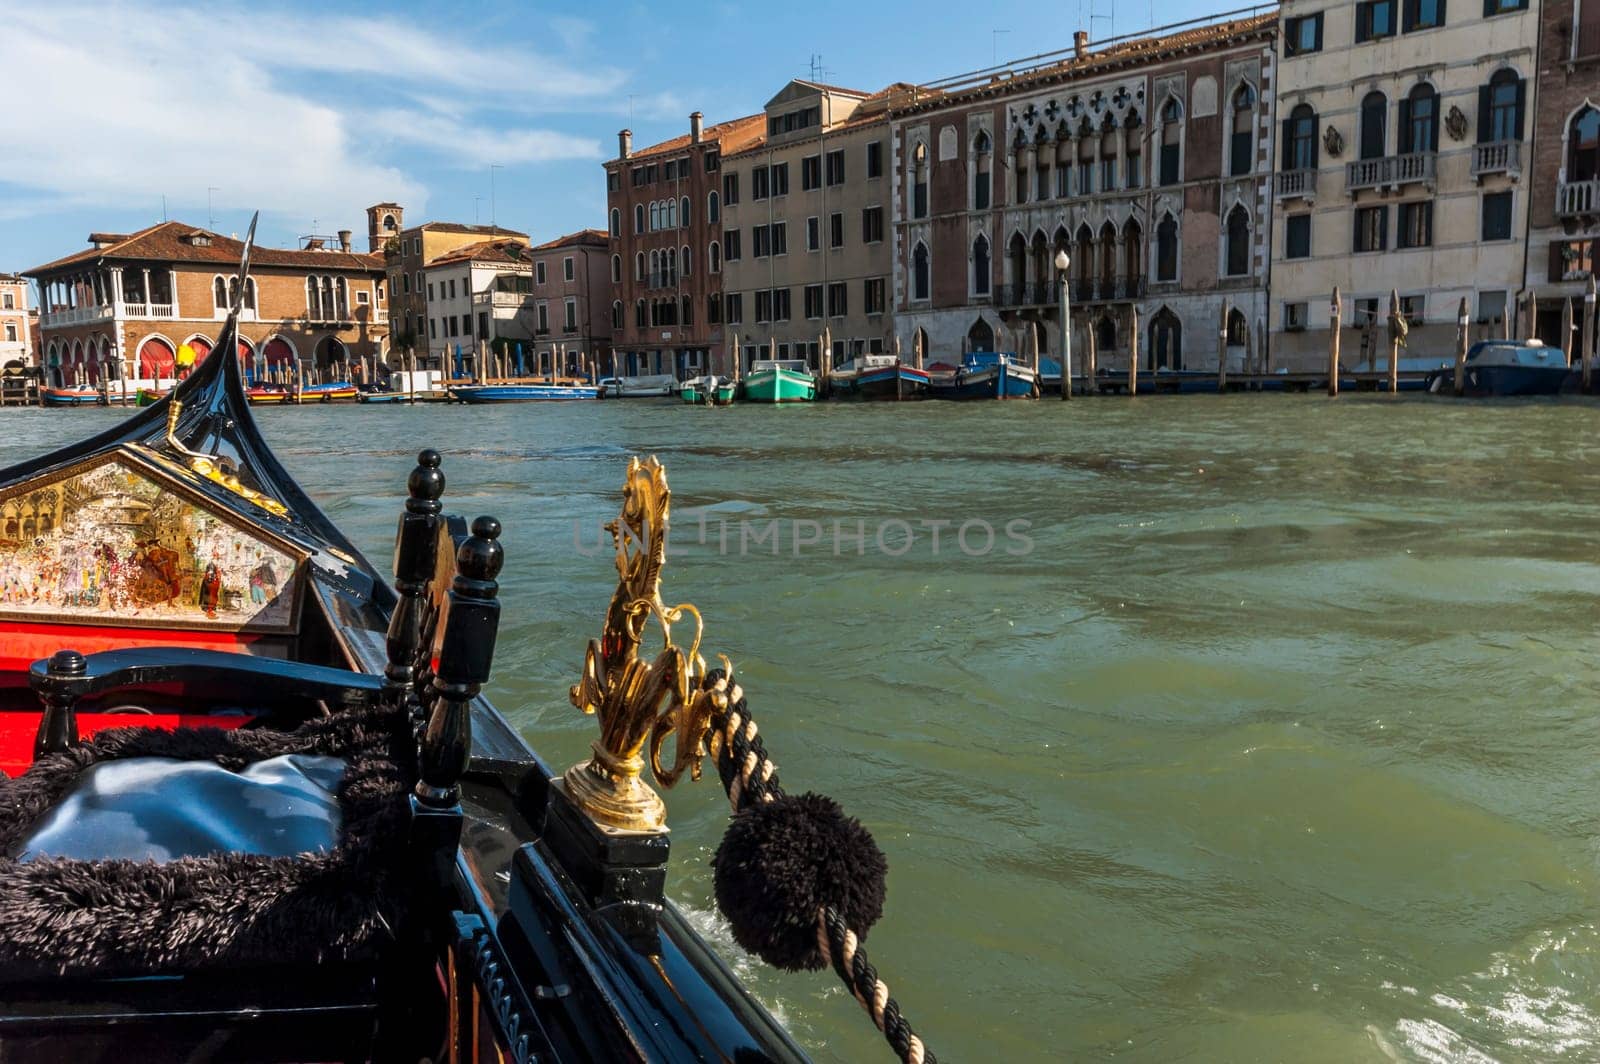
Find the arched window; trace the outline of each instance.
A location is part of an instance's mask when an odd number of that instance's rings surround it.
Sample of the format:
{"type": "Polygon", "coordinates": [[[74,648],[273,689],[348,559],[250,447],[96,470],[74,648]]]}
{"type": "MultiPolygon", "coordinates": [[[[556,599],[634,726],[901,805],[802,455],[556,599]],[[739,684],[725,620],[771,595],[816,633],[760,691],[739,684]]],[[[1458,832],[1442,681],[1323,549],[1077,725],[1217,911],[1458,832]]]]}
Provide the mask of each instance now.
{"type": "Polygon", "coordinates": [[[623,328],[623,303],[619,300],[613,302],[612,313],[612,329],[619,330],[623,328]]]}
{"type": "Polygon", "coordinates": [[[1360,107],[1359,156],[1361,160],[1377,159],[1386,155],[1386,133],[1387,99],[1382,92],[1372,91],[1364,97],[1360,107]]]}
{"type": "Polygon", "coordinates": [[[350,320],[348,278],[340,277],[337,284],[337,300],[338,320],[350,320]]]}
{"type": "Polygon", "coordinates": [[[620,236],[620,211],[616,208],[612,208],[609,213],[610,225],[609,233],[612,238],[616,238],[620,236]]]}
{"type": "Polygon", "coordinates": [[[1170,213],[1164,215],[1157,228],[1156,277],[1157,281],[1172,281],[1177,279],[1178,248],[1178,226],[1175,218],[1170,213]]]}
{"type": "Polygon", "coordinates": [[[718,274],[721,270],[721,255],[720,246],[717,241],[712,241],[709,246],[708,255],[708,271],[713,274],[718,274]]]}
{"type": "Polygon", "coordinates": [[[1008,253],[1010,281],[1015,290],[1015,302],[1021,305],[1023,288],[1026,283],[1027,265],[1027,243],[1021,233],[1014,233],[1008,245],[1008,253]]]}
{"type": "Polygon", "coordinates": [[[1284,120],[1283,137],[1282,169],[1286,171],[1315,169],[1317,165],[1317,115],[1309,104],[1302,103],[1293,108],[1288,118],[1284,120]]]}
{"type": "Polygon", "coordinates": [[[1094,147],[1096,142],[1091,132],[1086,127],[1081,130],[1078,140],[1077,195],[1082,196],[1091,194],[1094,189],[1093,170],[1094,147]]]}
{"type": "Polygon", "coordinates": [[[973,210],[987,210],[991,201],[992,179],[992,143],[987,132],[980,130],[973,143],[974,163],[974,177],[972,195],[973,210]]]}
{"type": "Polygon", "coordinates": [[[1103,314],[1096,323],[1096,348],[1098,353],[1106,353],[1115,351],[1117,344],[1117,332],[1114,320],[1109,314],[1103,314]]]}
{"type": "Polygon", "coordinates": [[[668,200],[663,205],[663,228],[677,228],[677,204],[675,200],[668,200]]]}
{"type": "Polygon", "coordinates": [[[1163,185],[1177,184],[1181,179],[1182,107],[1176,99],[1169,99],[1162,109],[1161,116],[1159,174],[1159,183],[1163,185]]]}
{"type": "Polygon", "coordinates": [[[1238,308],[1230,308],[1227,321],[1226,345],[1236,347],[1246,346],[1247,341],[1248,326],[1245,316],[1238,308]]]}
{"type": "Polygon", "coordinates": [[[1099,186],[1103,192],[1114,191],[1117,186],[1117,140],[1114,123],[1108,115],[1101,132],[1100,147],[1101,172],[1099,186]]]}
{"type": "Polygon", "coordinates": [[[1246,83],[1239,86],[1233,96],[1232,124],[1230,140],[1230,173],[1234,176],[1245,176],[1255,169],[1254,151],[1255,145],[1254,129],[1256,96],[1252,87],[1246,83]]]}
{"type": "Polygon", "coordinates": [[[1144,238],[1141,226],[1136,220],[1130,218],[1124,227],[1122,237],[1124,260],[1124,275],[1129,283],[1127,294],[1131,297],[1139,294],[1138,283],[1144,276],[1144,238]]]}
{"type": "Polygon", "coordinates": [[[1241,276],[1249,273],[1250,255],[1250,231],[1248,214],[1242,205],[1235,205],[1228,215],[1226,222],[1226,262],[1225,267],[1227,276],[1241,276]]]}
{"type": "Polygon", "coordinates": [[[1521,140],[1523,125],[1524,83],[1513,70],[1503,69],[1492,76],[1488,85],[1480,89],[1480,116],[1479,143],[1521,140]]]}
{"type": "Polygon", "coordinates": [[[1034,301],[1043,301],[1042,293],[1048,291],[1050,281],[1053,274],[1053,255],[1047,244],[1045,235],[1042,231],[1036,231],[1031,244],[1032,262],[1032,280],[1035,287],[1034,301]]]}
{"type": "Polygon", "coordinates": [[[1401,105],[1400,154],[1430,152],[1437,151],[1438,124],[1437,95],[1431,86],[1425,83],[1418,83],[1401,105]]]}
{"type": "Polygon", "coordinates": [[[966,338],[967,350],[973,352],[989,352],[994,350],[994,330],[981,316],[969,328],[966,338]]]}
{"type": "Polygon", "coordinates": [[[1103,288],[1103,298],[1110,296],[1115,280],[1116,266],[1117,233],[1114,224],[1108,220],[1101,228],[1099,236],[1100,270],[1099,275],[1103,288]]]}
{"type": "Polygon", "coordinates": [[[635,312],[636,327],[641,328],[647,327],[648,323],[648,314],[646,301],[642,298],[636,299],[635,312]]]}
{"type": "Polygon", "coordinates": [[[691,249],[686,245],[681,248],[681,267],[683,276],[688,277],[692,275],[691,262],[691,249]]]}
{"type": "Polygon", "coordinates": [[[635,225],[635,233],[641,233],[645,231],[645,207],[641,204],[636,204],[634,209],[635,225]]]}
{"type": "MultiPolygon", "coordinates": [[[[257,309],[257,285],[254,277],[247,279],[244,303],[244,307],[249,310],[253,311],[257,309]]],[[[382,291],[380,286],[379,293],[379,297],[381,300],[382,291]]]]}
{"type": "Polygon", "coordinates": [[[649,278],[648,287],[659,287],[661,283],[661,259],[659,251],[653,250],[649,254],[649,278]]]}
{"type": "Polygon", "coordinates": [[[1181,343],[1182,339],[1181,322],[1171,310],[1165,307],[1152,318],[1150,342],[1151,367],[1155,369],[1181,370],[1183,366],[1181,343]]]}
{"type": "Polygon", "coordinates": [[[720,204],[718,192],[713,190],[708,193],[707,211],[708,224],[717,224],[720,220],[720,204]]]}
{"type": "Polygon", "coordinates": [[[986,237],[980,233],[974,241],[972,258],[973,266],[973,292],[978,295],[987,295],[990,291],[991,269],[990,248],[986,237]]]}
{"type": "Polygon", "coordinates": [[[683,227],[689,227],[691,224],[691,204],[689,198],[685,196],[681,200],[679,218],[679,224],[683,227]]]}
{"type": "Polygon", "coordinates": [[[912,218],[926,218],[928,211],[928,177],[927,148],[925,143],[917,142],[912,154],[913,166],[912,183],[912,218]]]}
{"type": "Polygon", "coordinates": [[[928,251],[925,245],[919,241],[914,250],[913,257],[913,300],[926,300],[930,298],[930,268],[928,251]]]}
{"type": "Polygon", "coordinates": [[[637,253],[636,258],[635,280],[642,282],[646,276],[646,260],[643,251],[637,253]]]}
{"type": "Polygon", "coordinates": [[[611,258],[611,270],[613,283],[620,283],[622,280],[622,268],[620,256],[615,254],[611,258]]]}
{"type": "Polygon", "coordinates": [[[1087,224],[1081,224],[1077,232],[1077,252],[1072,257],[1076,261],[1078,269],[1078,281],[1086,286],[1093,278],[1094,260],[1093,235],[1087,224]]]}
{"type": "Polygon", "coordinates": [[[217,276],[214,280],[213,288],[214,302],[214,306],[219,309],[229,307],[227,290],[225,281],[221,276],[217,276]]]}
{"type": "MultiPolygon", "coordinates": [[[[316,277],[308,276],[306,281],[307,297],[307,310],[310,320],[324,320],[321,313],[320,300],[320,292],[316,277]]],[[[225,282],[219,277],[216,282],[217,288],[217,293],[221,298],[221,302],[217,305],[226,305],[226,295],[225,282]]]]}
{"type": "Polygon", "coordinates": [[[1568,182],[1585,181],[1600,178],[1600,111],[1586,105],[1570,122],[1568,132],[1567,171],[1565,177],[1568,182]]]}
{"type": "Polygon", "coordinates": [[[1073,160],[1072,153],[1072,141],[1067,129],[1066,123],[1062,122],[1057,130],[1055,151],[1056,163],[1056,186],[1055,193],[1058,198],[1065,198],[1071,194],[1071,176],[1073,160]]]}

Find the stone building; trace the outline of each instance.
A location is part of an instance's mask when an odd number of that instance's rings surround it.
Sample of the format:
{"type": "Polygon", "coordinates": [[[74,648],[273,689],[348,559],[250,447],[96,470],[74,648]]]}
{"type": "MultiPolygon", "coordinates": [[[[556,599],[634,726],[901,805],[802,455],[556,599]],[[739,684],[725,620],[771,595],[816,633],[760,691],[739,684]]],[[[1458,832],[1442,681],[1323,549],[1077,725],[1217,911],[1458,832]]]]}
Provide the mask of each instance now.
{"type": "Polygon", "coordinates": [[[1587,318],[1581,297],[1589,277],[1596,276],[1596,256],[1600,249],[1600,3],[1581,4],[1571,0],[1545,0],[1540,11],[1539,63],[1534,94],[1539,102],[1531,117],[1532,162],[1524,186],[1529,209],[1526,287],[1537,296],[1537,335],[1551,343],[1560,343],[1561,300],[1574,299],[1575,324],[1587,318]]]}
{"type": "Polygon", "coordinates": [[[1269,259],[1275,17],[1269,14],[1100,44],[1093,51],[1080,31],[1071,52],[1053,54],[1027,67],[984,71],[905,92],[891,101],[896,328],[906,359],[920,338],[927,360],[953,363],[967,350],[1009,350],[1027,355],[1036,333],[1041,353],[1055,359],[1059,343],[1057,251],[1069,255],[1075,356],[1079,371],[1089,329],[1094,329],[1101,368],[1126,370],[1130,308],[1140,311],[1144,368],[1215,369],[1224,300],[1231,307],[1229,361],[1242,366],[1253,323],[1264,320],[1269,259]]]}
{"type": "Polygon", "coordinates": [[[724,368],[723,284],[721,274],[722,204],[722,159],[758,143],[765,129],[765,115],[750,115],[705,128],[701,112],[693,113],[689,133],[638,151],[633,150],[631,130],[619,131],[619,157],[607,162],[608,232],[616,372],[620,374],[674,373],[683,378],[713,367],[724,368]]]}
{"type": "Polygon", "coordinates": [[[888,99],[900,86],[872,94],[795,79],[768,102],[764,110],[765,132],[753,146],[722,157],[721,234],[713,234],[707,267],[714,274],[720,265],[726,333],[737,336],[745,369],[755,357],[806,358],[814,369],[840,364],[858,354],[883,351],[892,341],[892,319],[887,294],[894,267],[887,223],[893,184],[888,165],[888,99]],[[824,337],[831,343],[828,360],[821,356],[824,337]]]}
{"type": "Polygon", "coordinates": [[[17,371],[34,364],[34,352],[31,333],[32,320],[29,308],[29,289],[27,281],[20,275],[0,274],[0,373],[17,371]]]}
{"type": "Polygon", "coordinates": [[[1342,345],[1345,365],[1381,364],[1388,296],[1397,289],[1410,326],[1407,351],[1412,357],[1448,359],[1456,346],[1458,302],[1465,296],[1473,318],[1487,326],[1501,317],[1523,286],[1529,195],[1539,193],[1523,176],[1530,157],[1530,113],[1538,114],[1534,74],[1539,18],[1524,0],[1499,0],[1448,6],[1441,0],[1284,0],[1277,116],[1280,126],[1272,273],[1272,360],[1275,367],[1320,368],[1327,362],[1330,290],[1341,286],[1345,327],[1377,323],[1370,335],[1342,345]]]}
{"type": "MultiPolygon", "coordinates": [[[[439,336],[440,310],[429,306],[423,272],[428,264],[451,250],[488,241],[508,241],[527,246],[530,242],[527,234],[501,227],[435,221],[408,227],[404,226],[404,209],[396,203],[380,203],[368,208],[369,246],[381,249],[387,277],[389,306],[392,318],[395,351],[411,350],[421,359],[443,341],[469,348],[477,337],[460,333],[457,315],[458,333],[453,336],[439,336]]],[[[441,366],[435,359],[433,369],[441,366]]]]}
{"type": "MultiPolygon", "coordinates": [[[[49,381],[98,380],[102,374],[133,379],[172,378],[177,350],[186,343],[202,358],[208,354],[231,306],[243,246],[240,241],[176,221],[161,223],[131,234],[92,233],[89,248],[26,272],[41,290],[41,356],[49,381]]],[[[323,367],[383,357],[388,341],[388,319],[382,257],[351,250],[347,231],[336,249],[314,240],[303,250],[254,247],[241,316],[241,356],[252,367],[272,367],[292,372],[295,363],[323,367]]]]}
{"type": "Polygon", "coordinates": [[[470,351],[479,340],[512,357],[511,367],[520,352],[524,373],[577,373],[589,364],[605,370],[610,362],[612,296],[607,234],[590,228],[532,247],[514,240],[486,241],[459,247],[430,261],[422,270],[429,311],[429,353],[436,361],[456,350],[470,351]]]}

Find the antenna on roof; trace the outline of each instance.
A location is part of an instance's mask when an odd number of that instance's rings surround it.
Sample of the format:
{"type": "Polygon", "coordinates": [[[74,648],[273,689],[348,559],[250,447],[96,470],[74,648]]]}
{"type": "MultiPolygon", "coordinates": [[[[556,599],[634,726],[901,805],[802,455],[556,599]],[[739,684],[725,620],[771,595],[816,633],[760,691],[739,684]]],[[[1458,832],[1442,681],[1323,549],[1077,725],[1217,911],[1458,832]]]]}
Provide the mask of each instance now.
{"type": "Polygon", "coordinates": [[[824,66],[823,57],[819,52],[810,56],[810,80],[819,83],[824,82],[831,72],[824,66]]]}
{"type": "Polygon", "coordinates": [[[221,191],[216,187],[207,187],[208,198],[208,229],[214,231],[216,226],[213,204],[213,198],[212,194],[216,191],[221,191]]]}

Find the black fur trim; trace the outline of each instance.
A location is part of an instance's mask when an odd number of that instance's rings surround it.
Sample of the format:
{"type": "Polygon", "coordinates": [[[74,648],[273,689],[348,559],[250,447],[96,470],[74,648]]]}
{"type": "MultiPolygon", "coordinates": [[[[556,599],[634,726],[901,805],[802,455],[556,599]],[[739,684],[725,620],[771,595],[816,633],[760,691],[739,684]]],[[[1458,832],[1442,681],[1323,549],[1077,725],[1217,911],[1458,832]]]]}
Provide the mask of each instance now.
{"type": "Polygon", "coordinates": [[[415,781],[414,750],[406,713],[364,708],[313,720],[293,731],[127,728],[104,731],[76,749],[42,758],[20,777],[0,780],[0,854],[9,854],[43,814],[72,788],[83,770],[102,761],[143,756],[212,761],[232,769],[285,754],[340,756],[348,765],[338,793],[343,821],[339,845],[331,852],[285,858],[235,854],[168,861],[38,859],[23,863],[0,855],[0,982],[54,976],[95,977],[184,972],[213,967],[353,961],[374,958],[404,919],[412,877],[407,874],[408,796],[415,781]]]}
{"type": "Polygon", "coordinates": [[[735,815],[713,859],[715,897],[738,943],[773,966],[787,970],[818,969],[825,963],[817,946],[818,912],[832,905],[862,940],[881,915],[886,893],[887,861],[868,831],[829,797],[808,792],[750,806],[735,815]]]}

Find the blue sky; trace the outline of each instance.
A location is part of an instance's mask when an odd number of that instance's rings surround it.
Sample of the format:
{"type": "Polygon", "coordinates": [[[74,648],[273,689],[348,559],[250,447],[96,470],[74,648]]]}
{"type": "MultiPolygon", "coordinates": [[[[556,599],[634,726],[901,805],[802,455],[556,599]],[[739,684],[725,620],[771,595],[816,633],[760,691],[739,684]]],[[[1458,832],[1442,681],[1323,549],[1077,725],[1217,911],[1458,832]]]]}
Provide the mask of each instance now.
{"type": "MultiPolygon", "coordinates": [[[[811,57],[820,53],[828,82],[870,91],[896,80],[930,80],[1070,44],[1074,29],[1089,23],[1089,0],[1062,5],[995,0],[980,7],[952,0],[671,5],[572,3],[257,4],[253,9],[222,3],[13,4],[0,38],[0,69],[7,71],[8,105],[0,109],[0,272],[22,270],[82,248],[90,230],[126,231],[170,217],[205,226],[210,210],[220,232],[242,232],[253,208],[263,212],[261,240],[290,247],[301,234],[365,231],[364,206],[387,199],[407,206],[406,220],[491,221],[491,185],[495,221],[543,239],[604,221],[604,183],[599,163],[614,154],[616,130],[630,125],[637,145],[651,144],[687,129],[687,114],[698,108],[711,123],[756,110],[792,76],[809,76],[811,57]]],[[[1213,11],[1195,1],[1124,0],[1115,17],[1094,17],[1096,40],[1213,11]]],[[[1110,0],[1099,0],[1095,15],[1111,15],[1110,0]]]]}

